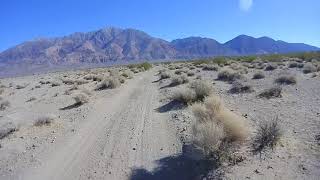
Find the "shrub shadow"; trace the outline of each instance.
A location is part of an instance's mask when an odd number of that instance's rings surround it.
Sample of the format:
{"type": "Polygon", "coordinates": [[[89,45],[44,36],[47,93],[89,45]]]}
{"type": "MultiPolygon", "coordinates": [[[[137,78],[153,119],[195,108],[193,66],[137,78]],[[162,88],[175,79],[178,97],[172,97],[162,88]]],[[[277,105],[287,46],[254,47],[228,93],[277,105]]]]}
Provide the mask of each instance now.
{"type": "Polygon", "coordinates": [[[59,109],[62,110],[67,110],[80,107],[82,104],[80,103],[75,103],[73,104],[59,109]]]}
{"type": "Polygon", "coordinates": [[[156,109],[157,112],[163,113],[171,111],[176,110],[182,109],[186,107],[185,104],[182,103],[176,100],[173,100],[163,105],[156,109]]]}
{"type": "Polygon", "coordinates": [[[184,151],[183,153],[177,155],[165,157],[156,161],[157,167],[153,171],[149,171],[145,169],[141,168],[133,169],[131,173],[130,180],[178,180],[176,179],[186,180],[203,179],[209,176],[216,176],[209,179],[220,179],[220,175],[217,175],[216,171],[219,166],[214,161],[202,159],[197,159],[189,157],[184,151]]]}

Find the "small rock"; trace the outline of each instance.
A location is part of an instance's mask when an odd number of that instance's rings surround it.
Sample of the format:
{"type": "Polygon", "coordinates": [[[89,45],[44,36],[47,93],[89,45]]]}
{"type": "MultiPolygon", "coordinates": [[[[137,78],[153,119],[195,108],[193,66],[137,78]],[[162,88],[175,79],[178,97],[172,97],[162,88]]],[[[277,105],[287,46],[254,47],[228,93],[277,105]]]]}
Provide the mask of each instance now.
{"type": "Polygon", "coordinates": [[[136,150],[136,148],[133,148],[133,150],[136,150]]]}

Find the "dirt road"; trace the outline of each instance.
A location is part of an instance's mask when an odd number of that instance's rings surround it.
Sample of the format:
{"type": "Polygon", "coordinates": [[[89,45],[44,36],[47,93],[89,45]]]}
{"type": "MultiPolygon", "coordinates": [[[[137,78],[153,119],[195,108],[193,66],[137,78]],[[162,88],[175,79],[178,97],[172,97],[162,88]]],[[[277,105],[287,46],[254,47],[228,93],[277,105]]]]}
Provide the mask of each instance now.
{"type": "Polygon", "coordinates": [[[118,92],[111,97],[101,98],[89,105],[93,107],[86,117],[86,120],[76,132],[74,136],[57,139],[55,146],[46,152],[40,155],[41,166],[25,170],[18,175],[17,179],[113,179],[128,179],[133,168],[143,167],[144,169],[151,170],[156,167],[155,160],[175,154],[181,149],[181,145],[177,139],[174,128],[170,124],[168,115],[159,113],[155,109],[160,106],[159,102],[158,87],[157,83],[151,83],[159,78],[153,75],[157,71],[153,70],[136,77],[125,86],[121,87],[118,92]]]}

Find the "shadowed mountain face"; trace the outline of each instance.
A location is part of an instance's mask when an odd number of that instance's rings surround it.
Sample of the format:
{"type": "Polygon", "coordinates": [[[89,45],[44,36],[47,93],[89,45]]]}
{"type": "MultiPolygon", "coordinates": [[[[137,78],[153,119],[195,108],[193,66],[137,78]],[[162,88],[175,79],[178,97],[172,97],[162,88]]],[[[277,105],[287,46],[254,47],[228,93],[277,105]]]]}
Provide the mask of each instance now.
{"type": "Polygon", "coordinates": [[[314,51],[319,50],[319,48],[300,43],[288,43],[281,41],[276,41],[267,37],[255,38],[248,36],[242,35],[222,44],[213,39],[196,37],[192,37],[174,40],[170,42],[160,39],[152,37],[142,31],[131,29],[106,28],[97,31],[85,33],[75,33],[65,37],[48,39],[42,39],[26,42],[9,49],[0,54],[0,62],[7,64],[15,64],[19,63],[34,64],[58,64],[69,63],[73,64],[84,63],[100,63],[112,61],[127,60],[125,61],[136,60],[153,60],[178,58],[188,58],[205,57],[227,55],[240,55],[295,52],[302,51],[314,51]]]}

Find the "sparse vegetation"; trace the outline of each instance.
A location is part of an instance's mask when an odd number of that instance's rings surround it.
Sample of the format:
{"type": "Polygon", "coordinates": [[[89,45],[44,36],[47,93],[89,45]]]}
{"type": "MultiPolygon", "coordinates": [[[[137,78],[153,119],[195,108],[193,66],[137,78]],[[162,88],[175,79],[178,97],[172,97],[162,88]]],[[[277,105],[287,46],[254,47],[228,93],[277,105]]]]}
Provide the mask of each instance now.
{"type": "Polygon", "coordinates": [[[0,128],[0,140],[8,136],[14,132],[19,130],[18,129],[16,126],[15,126],[11,124],[8,124],[0,128]]]}
{"type": "Polygon", "coordinates": [[[306,74],[314,72],[316,72],[317,69],[316,68],[313,64],[309,63],[308,63],[304,65],[303,69],[303,73],[306,74]]]}
{"type": "Polygon", "coordinates": [[[182,84],[188,83],[189,81],[189,80],[186,75],[181,75],[179,76],[174,76],[171,78],[171,82],[170,86],[176,86],[182,84]]]}
{"type": "Polygon", "coordinates": [[[232,85],[231,90],[230,88],[229,93],[237,94],[238,93],[250,93],[254,91],[252,87],[251,86],[247,84],[243,84],[237,81],[235,81],[232,85]]]}
{"type": "Polygon", "coordinates": [[[45,125],[47,126],[51,124],[54,120],[55,119],[54,116],[50,115],[45,115],[47,116],[41,116],[37,119],[35,120],[34,125],[35,126],[45,126],[45,125]]]}
{"type": "Polygon", "coordinates": [[[2,111],[8,108],[9,106],[10,108],[10,102],[6,100],[0,100],[0,111],[2,111]]]}
{"type": "Polygon", "coordinates": [[[277,87],[273,87],[269,89],[267,89],[262,92],[258,95],[258,97],[263,98],[268,98],[266,99],[275,98],[282,97],[281,92],[282,92],[282,88],[279,86],[275,86],[277,87]]]}
{"type": "Polygon", "coordinates": [[[290,62],[288,65],[289,68],[296,68],[298,65],[298,63],[296,62],[290,62]]]}
{"type": "Polygon", "coordinates": [[[218,73],[218,78],[216,79],[223,81],[233,82],[234,81],[242,78],[241,74],[238,73],[233,71],[234,70],[229,69],[225,69],[218,73]]]}
{"type": "Polygon", "coordinates": [[[196,146],[200,147],[203,151],[208,157],[212,157],[216,159],[221,160],[221,154],[226,153],[225,148],[227,146],[231,146],[235,142],[240,142],[244,141],[247,137],[248,133],[248,125],[242,117],[235,114],[226,108],[219,97],[213,95],[206,98],[203,103],[197,103],[192,106],[192,111],[196,119],[196,121],[193,127],[193,132],[194,142],[196,146]]]}
{"type": "Polygon", "coordinates": [[[163,79],[167,79],[171,77],[171,74],[167,71],[162,71],[164,72],[160,72],[160,79],[162,80],[163,79]]]}
{"type": "Polygon", "coordinates": [[[277,69],[277,65],[275,64],[269,64],[265,67],[265,71],[272,71],[276,69],[277,69]]]}
{"type": "Polygon", "coordinates": [[[82,105],[89,102],[89,98],[86,94],[80,93],[76,95],[72,98],[75,100],[75,104],[78,105],[82,105]]]}
{"type": "Polygon", "coordinates": [[[287,75],[283,75],[281,76],[275,80],[275,83],[282,85],[287,85],[296,84],[297,82],[296,78],[293,76],[287,75]]]}
{"type": "Polygon", "coordinates": [[[281,134],[281,129],[279,123],[278,117],[276,117],[269,121],[265,121],[259,124],[258,127],[256,134],[254,137],[253,142],[253,152],[257,153],[259,152],[260,153],[267,148],[272,148],[272,150],[277,143],[280,138],[281,134]]]}
{"type": "Polygon", "coordinates": [[[98,83],[97,87],[94,89],[98,91],[99,90],[109,89],[113,89],[119,87],[121,84],[120,80],[118,79],[120,78],[115,77],[111,76],[113,77],[110,77],[104,80],[99,84],[98,83]]]}
{"type": "Polygon", "coordinates": [[[204,64],[203,70],[206,71],[218,71],[219,68],[215,65],[207,64],[205,66],[204,64]]]}
{"type": "Polygon", "coordinates": [[[263,72],[259,71],[260,72],[257,72],[254,74],[252,79],[261,79],[265,78],[265,76],[263,72]]]}

